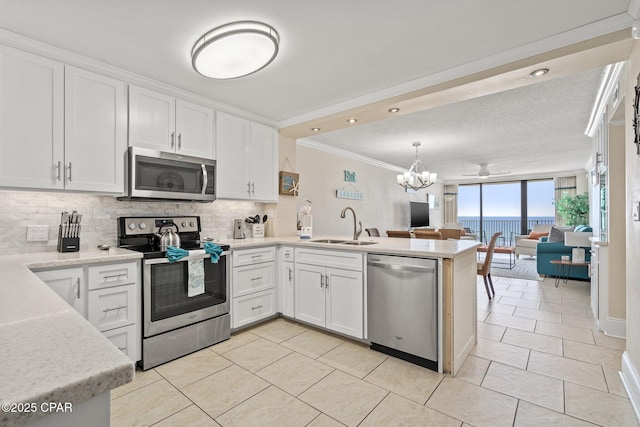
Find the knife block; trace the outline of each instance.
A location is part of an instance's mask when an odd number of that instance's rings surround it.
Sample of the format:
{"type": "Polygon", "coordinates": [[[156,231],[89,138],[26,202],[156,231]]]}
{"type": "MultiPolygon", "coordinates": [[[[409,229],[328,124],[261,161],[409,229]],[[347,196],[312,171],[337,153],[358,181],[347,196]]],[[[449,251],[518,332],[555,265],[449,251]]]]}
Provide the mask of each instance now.
{"type": "Polygon", "coordinates": [[[69,252],[74,252],[79,251],[80,244],[79,241],[79,237],[63,237],[63,227],[59,225],[58,243],[57,247],[57,251],[62,253],[69,252]]]}

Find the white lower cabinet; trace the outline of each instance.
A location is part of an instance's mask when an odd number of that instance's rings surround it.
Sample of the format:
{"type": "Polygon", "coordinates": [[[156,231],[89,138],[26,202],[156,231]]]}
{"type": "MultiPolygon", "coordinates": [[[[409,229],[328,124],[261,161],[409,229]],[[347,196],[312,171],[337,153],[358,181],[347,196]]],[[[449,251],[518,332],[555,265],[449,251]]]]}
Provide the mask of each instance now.
{"type": "Polygon", "coordinates": [[[76,268],[49,270],[35,272],[35,274],[73,308],[84,317],[87,318],[87,289],[84,277],[84,270],[81,266],[76,268]]]}
{"type": "Polygon", "coordinates": [[[294,298],[295,294],[294,285],[294,252],[293,247],[281,247],[278,251],[278,261],[279,265],[278,270],[278,310],[283,316],[294,317],[294,298]]]}
{"type": "Polygon", "coordinates": [[[232,251],[232,273],[231,282],[232,294],[231,317],[231,327],[234,329],[246,326],[260,320],[273,316],[276,312],[275,266],[276,254],[275,246],[238,250],[232,251]]]}
{"type": "Polygon", "coordinates": [[[123,327],[103,332],[103,335],[113,343],[118,348],[124,353],[133,361],[137,361],[139,357],[134,356],[139,353],[139,349],[138,342],[139,342],[136,325],[130,325],[123,327]]]}
{"type": "Polygon", "coordinates": [[[295,255],[295,297],[294,312],[297,319],[347,335],[358,338],[364,338],[364,296],[363,255],[359,253],[296,248],[295,255]],[[343,268],[336,268],[332,265],[338,265],[343,268]]]}

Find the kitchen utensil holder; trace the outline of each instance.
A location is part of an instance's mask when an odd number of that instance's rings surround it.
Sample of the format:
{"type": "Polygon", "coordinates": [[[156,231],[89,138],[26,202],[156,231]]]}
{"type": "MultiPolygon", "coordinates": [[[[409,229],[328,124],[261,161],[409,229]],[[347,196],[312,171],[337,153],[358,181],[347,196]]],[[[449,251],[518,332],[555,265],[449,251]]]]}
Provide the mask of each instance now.
{"type": "Polygon", "coordinates": [[[69,252],[75,252],[79,251],[80,243],[79,237],[63,237],[63,226],[59,226],[58,243],[57,247],[57,251],[62,253],[69,252]]]}
{"type": "Polygon", "coordinates": [[[263,238],[265,235],[265,231],[264,224],[253,224],[252,227],[252,237],[255,238],[263,238]]]}

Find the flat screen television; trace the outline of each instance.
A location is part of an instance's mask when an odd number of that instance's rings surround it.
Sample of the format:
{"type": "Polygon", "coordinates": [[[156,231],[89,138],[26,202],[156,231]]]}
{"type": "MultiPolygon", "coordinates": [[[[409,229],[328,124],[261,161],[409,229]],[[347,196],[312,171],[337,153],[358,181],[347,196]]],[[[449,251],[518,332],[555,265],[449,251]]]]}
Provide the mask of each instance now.
{"type": "Polygon", "coordinates": [[[425,227],[429,226],[429,202],[423,202],[409,201],[410,213],[410,227],[413,228],[421,227],[425,227]]]}

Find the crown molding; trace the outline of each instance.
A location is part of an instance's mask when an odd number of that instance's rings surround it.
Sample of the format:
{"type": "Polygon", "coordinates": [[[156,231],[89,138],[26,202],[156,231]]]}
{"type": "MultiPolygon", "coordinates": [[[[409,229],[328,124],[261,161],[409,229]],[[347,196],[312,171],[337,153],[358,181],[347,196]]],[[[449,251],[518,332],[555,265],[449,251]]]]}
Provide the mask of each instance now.
{"type": "Polygon", "coordinates": [[[580,27],[481,59],[408,82],[378,91],[359,97],[280,121],[278,127],[285,128],[301,123],[387,99],[470,75],[567,46],[627,28],[631,27],[633,20],[629,14],[623,13],[580,27]]]}
{"type": "Polygon", "coordinates": [[[358,154],[352,152],[317,142],[307,138],[296,139],[297,145],[303,146],[332,154],[338,156],[358,161],[375,166],[390,170],[397,172],[405,172],[407,169],[358,154]]]}
{"type": "Polygon", "coordinates": [[[595,135],[601,124],[601,119],[610,101],[613,101],[612,97],[614,93],[618,88],[618,84],[626,62],[618,62],[618,63],[608,65],[605,70],[592,110],[585,132],[586,135],[593,138],[595,135]]]}
{"type": "Polygon", "coordinates": [[[217,111],[222,111],[270,126],[277,127],[277,121],[217,101],[171,85],[160,82],[148,77],[83,56],[0,28],[0,43],[24,51],[66,64],[110,77],[130,84],[142,86],[150,90],[154,90],[211,108],[217,111]]]}

